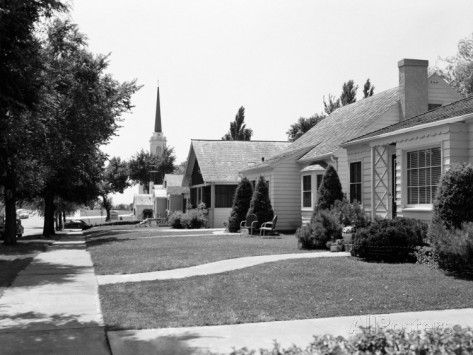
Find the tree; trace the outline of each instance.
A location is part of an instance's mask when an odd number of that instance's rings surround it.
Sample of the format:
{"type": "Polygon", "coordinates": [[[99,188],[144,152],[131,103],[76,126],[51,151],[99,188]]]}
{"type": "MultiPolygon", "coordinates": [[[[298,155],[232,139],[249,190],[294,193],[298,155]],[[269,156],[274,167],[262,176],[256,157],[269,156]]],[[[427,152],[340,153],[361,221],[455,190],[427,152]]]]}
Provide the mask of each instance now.
{"type": "Polygon", "coordinates": [[[154,182],[161,185],[165,174],[172,174],[175,170],[175,156],[172,148],[165,147],[162,156],[158,156],[142,150],[133,156],[129,163],[129,167],[130,179],[134,181],[134,183],[138,183],[146,187],[153,178],[151,172],[157,172],[157,181],[154,182]]]}
{"type": "Polygon", "coordinates": [[[177,174],[184,174],[187,166],[187,160],[180,163],[180,164],[175,167],[174,173],[177,174]]]}
{"type": "Polygon", "coordinates": [[[242,105],[239,109],[234,121],[230,123],[230,128],[229,132],[225,134],[222,138],[222,140],[234,140],[247,141],[251,140],[253,132],[251,129],[247,128],[244,122],[245,116],[245,110],[242,105]]]}
{"type": "Polygon", "coordinates": [[[317,124],[325,118],[325,115],[321,114],[315,114],[308,118],[300,117],[298,121],[290,126],[290,129],[286,133],[290,142],[293,142],[299,138],[317,124]]]}
{"type": "Polygon", "coordinates": [[[251,183],[245,176],[238,185],[234,196],[231,214],[229,218],[228,230],[233,233],[239,231],[241,222],[244,220],[249,209],[253,193],[253,189],[251,183]]]}
{"type": "Polygon", "coordinates": [[[108,195],[112,193],[122,193],[126,188],[130,186],[129,179],[129,171],[127,162],[123,161],[118,157],[114,157],[110,159],[108,164],[104,170],[102,182],[100,188],[101,200],[102,206],[106,211],[106,221],[110,221],[110,212],[112,208],[113,203],[112,198],[108,195]]]}
{"type": "Polygon", "coordinates": [[[327,115],[329,115],[334,111],[340,107],[341,107],[340,99],[335,99],[335,97],[330,94],[328,96],[328,100],[326,103],[325,98],[326,97],[323,98],[324,110],[327,115]]]}
{"type": "Polygon", "coordinates": [[[48,29],[43,45],[43,59],[46,64],[45,76],[47,85],[41,97],[38,118],[45,126],[45,143],[41,148],[42,164],[45,170],[44,186],[41,194],[45,203],[43,236],[54,235],[54,214],[56,207],[54,202],[58,197],[67,202],[86,203],[97,198],[100,194],[100,187],[104,164],[106,157],[99,149],[101,145],[108,143],[112,136],[116,134],[122,114],[131,110],[131,95],[139,89],[135,81],[120,83],[113,79],[110,74],[105,73],[108,66],[108,57],[91,53],[88,48],[86,38],[79,31],[77,26],[67,21],[55,20],[48,29]]]}
{"type": "Polygon", "coordinates": [[[34,120],[31,112],[35,110],[38,102],[39,94],[44,83],[41,76],[42,64],[40,58],[40,42],[35,35],[35,27],[42,17],[49,17],[56,11],[64,11],[66,8],[60,0],[25,0],[7,1],[0,1],[0,114],[0,186],[4,186],[5,215],[6,219],[4,238],[5,244],[16,244],[16,208],[18,184],[24,175],[30,172],[23,169],[36,166],[31,161],[34,154],[34,145],[30,138],[41,134],[41,128],[34,120]]]}
{"type": "Polygon", "coordinates": [[[352,103],[356,102],[356,97],[358,86],[354,84],[354,80],[350,80],[346,82],[345,82],[342,87],[342,92],[340,96],[340,101],[342,106],[348,105],[352,103]]]}
{"type": "Polygon", "coordinates": [[[343,201],[343,194],[341,184],[337,172],[333,166],[329,165],[326,170],[322,179],[321,185],[318,190],[317,210],[330,209],[334,204],[336,200],[343,201]]]}
{"type": "Polygon", "coordinates": [[[369,98],[367,97],[373,96],[375,87],[374,87],[370,81],[370,79],[368,78],[364,85],[363,90],[364,98],[369,98]]]}
{"type": "Polygon", "coordinates": [[[445,70],[440,70],[439,73],[454,87],[462,94],[466,96],[473,93],[473,33],[472,35],[459,41],[458,46],[458,53],[454,56],[444,59],[446,66],[445,70]]]}
{"type": "Polygon", "coordinates": [[[247,213],[247,219],[250,214],[255,214],[257,217],[257,228],[259,228],[262,223],[267,222],[272,220],[274,216],[274,211],[273,211],[269,197],[269,191],[268,184],[263,176],[260,176],[258,180],[254,191],[251,199],[250,206],[247,213]]]}

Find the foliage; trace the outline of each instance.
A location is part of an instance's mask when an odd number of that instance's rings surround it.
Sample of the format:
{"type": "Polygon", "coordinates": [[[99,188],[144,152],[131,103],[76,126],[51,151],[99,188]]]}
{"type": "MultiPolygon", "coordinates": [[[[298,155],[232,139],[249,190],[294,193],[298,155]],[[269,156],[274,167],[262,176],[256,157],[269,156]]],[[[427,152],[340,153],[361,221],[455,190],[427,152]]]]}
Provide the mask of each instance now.
{"type": "Polygon", "coordinates": [[[463,222],[473,222],[473,192],[473,166],[464,164],[453,164],[449,170],[445,173],[440,182],[434,203],[434,219],[440,219],[447,227],[460,228],[463,222]]]}
{"type": "Polygon", "coordinates": [[[315,114],[308,118],[300,117],[298,121],[290,126],[290,129],[286,133],[290,142],[293,142],[299,138],[307,132],[326,117],[324,114],[315,114]]]}
{"type": "Polygon", "coordinates": [[[461,228],[450,228],[437,219],[434,219],[429,230],[429,240],[433,249],[433,254],[440,268],[458,274],[470,277],[473,277],[473,222],[464,223],[461,228]]]}
{"type": "Polygon", "coordinates": [[[137,183],[147,186],[150,181],[152,181],[152,177],[151,172],[154,171],[158,172],[158,180],[154,183],[161,184],[165,174],[173,173],[175,169],[174,163],[175,159],[173,148],[164,147],[162,156],[158,156],[142,150],[133,156],[129,162],[130,179],[137,183]]]}
{"type": "Polygon", "coordinates": [[[346,198],[341,199],[343,200],[336,200],[333,206],[332,210],[334,214],[338,216],[339,221],[342,226],[352,226],[356,229],[367,227],[369,223],[369,221],[361,205],[356,201],[352,203],[348,202],[346,198]]]}
{"type": "Polygon", "coordinates": [[[187,166],[187,160],[182,162],[179,165],[175,166],[174,172],[172,173],[177,174],[184,174],[187,166]]]}
{"type": "Polygon", "coordinates": [[[251,129],[247,128],[244,122],[245,116],[245,109],[242,105],[238,111],[233,122],[230,122],[230,128],[229,132],[225,134],[222,138],[222,140],[234,140],[247,141],[251,140],[253,132],[251,129]]]}
{"type": "Polygon", "coordinates": [[[338,219],[338,216],[329,210],[323,210],[321,209],[314,213],[311,219],[310,223],[312,232],[312,236],[314,239],[313,245],[314,244],[316,248],[321,248],[325,247],[328,241],[334,241],[342,237],[342,227],[338,219]]]}
{"type": "Polygon", "coordinates": [[[231,214],[229,218],[228,224],[228,228],[229,232],[237,232],[240,228],[240,224],[246,217],[250,204],[253,192],[252,186],[249,180],[245,176],[240,182],[237,187],[235,193],[233,201],[231,214]]]}
{"type": "Polygon", "coordinates": [[[310,224],[308,225],[303,225],[296,230],[295,236],[298,241],[298,245],[299,249],[312,249],[316,248],[315,242],[315,238],[313,238],[312,231],[310,224]]]}
{"type": "Polygon", "coordinates": [[[340,336],[325,335],[315,336],[312,342],[304,349],[294,345],[287,349],[283,349],[275,342],[272,349],[260,349],[259,352],[245,348],[233,351],[231,355],[292,355],[329,354],[338,355],[361,354],[469,354],[473,352],[473,328],[457,326],[450,328],[437,327],[425,329],[407,330],[398,328],[394,329],[360,327],[360,332],[347,339],[340,336]]]}
{"type": "Polygon", "coordinates": [[[179,211],[173,212],[169,217],[169,222],[172,227],[176,229],[186,228],[189,229],[197,229],[201,228],[206,227],[208,219],[208,211],[206,208],[205,204],[201,203],[196,209],[190,209],[183,213],[179,211]]]}
{"type": "Polygon", "coordinates": [[[445,70],[440,70],[439,73],[454,87],[462,94],[466,96],[473,93],[473,33],[472,35],[459,41],[458,46],[458,53],[454,56],[444,59],[446,66],[445,70]]]}
{"type": "Polygon", "coordinates": [[[354,80],[350,80],[346,82],[345,82],[342,87],[342,92],[340,96],[340,101],[342,106],[343,106],[356,102],[356,97],[358,86],[354,84],[354,80]]]}
{"type": "Polygon", "coordinates": [[[367,97],[373,96],[375,87],[374,87],[370,81],[370,79],[368,78],[364,85],[363,90],[364,99],[365,98],[369,98],[367,97]]]}
{"type": "Polygon", "coordinates": [[[102,207],[106,210],[107,215],[106,217],[106,221],[110,221],[110,212],[113,206],[113,202],[110,196],[107,196],[111,193],[122,193],[126,188],[130,186],[129,179],[129,171],[127,162],[123,161],[118,157],[114,157],[109,160],[108,165],[104,168],[103,174],[102,181],[100,185],[100,190],[102,207]]]}
{"type": "Polygon", "coordinates": [[[323,97],[324,112],[328,115],[329,115],[334,111],[340,107],[341,107],[340,98],[336,98],[330,94],[329,93],[327,102],[325,101],[325,97],[323,97]]]}
{"type": "Polygon", "coordinates": [[[318,193],[317,209],[330,209],[334,204],[336,200],[342,200],[343,196],[341,184],[337,173],[335,169],[332,165],[329,165],[326,170],[323,177],[321,184],[319,188],[318,193]]]}
{"type": "Polygon", "coordinates": [[[425,245],[427,233],[427,225],[423,222],[413,219],[399,218],[387,219],[376,220],[367,227],[357,231],[355,235],[352,255],[361,257],[368,260],[398,262],[413,261],[416,247],[425,245]]]}
{"type": "Polygon", "coordinates": [[[274,212],[269,198],[269,190],[268,185],[266,181],[263,176],[260,176],[256,184],[255,189],[252,196],[249,209],[246,215],[255,214],[257,217],[257,228],[259,228],[262,223],[267,222],[272,220],[274,216],[274,212]]]}
{"type": "Polygon", "coordinates": [[[437,268],[438,266],[438,262],[436,254],[433,248],[429,246],[419,246],[418,248],[417,246],[415,253],[416,263],[426,265],[432,268],[437,268]]]}
{"type": "Polygon", "coordinates": [[[171,227],[176,229],[180,229],[184,227],[183,226],[181,222],[184,214],[180,211],[175,211],[171,213],[172,214],[168,217],[168,221],[171,227]]]}

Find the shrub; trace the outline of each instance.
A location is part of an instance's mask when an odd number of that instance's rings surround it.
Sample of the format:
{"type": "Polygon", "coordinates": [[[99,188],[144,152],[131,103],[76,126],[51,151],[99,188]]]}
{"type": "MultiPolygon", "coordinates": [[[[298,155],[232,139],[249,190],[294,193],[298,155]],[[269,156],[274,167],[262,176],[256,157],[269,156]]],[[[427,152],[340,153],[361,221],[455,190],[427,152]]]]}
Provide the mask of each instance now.
{"type": "Polygon", "coordinates": [[[169,223],[172,228],[179,229],[183,228],[183,226],[181,222],[184,214],[180,211],[175,211],[171,213],[171,214],[168,218],[169,223]]]}
{"type": "Polygon", "coordinates": [[[313,241],[312,242],[314,248],[326,248],[327,241],[333,241],[341,238],[342,227],[339,222],[337,216],[329,210],[319,210],[312,216],[310,229],[311,227],[313,241]]]}
{"type": "Polygon", "coordinates": [[[432,268],[437,268],[438,266],[438,261],[436,255],[436,254],[433,248],[429,246],[420,246],[418,247],[417,247],[415,252],[416,262],[417,264],[421,264],[426,265],[432,268]]]}
{"type": "Polygon", "coordinates": [[[238,185],[234,196],[231,214],[229,218],[228,224],[228,228],[229,232],[236,232],[240,229],[240,225],[243,220],[245,220],[250,204],[253,192],[252,186],[249,180],[245,176],[238,185]]]}
{"type": "Polygon", "coordinates": [[[259,228],[262,223],[267,222],[272,220],[274,216],[274,211],[273,211],[269,197],[269,192],[268,185],[263,176],[260,176],[257,183],[250,203],[250,207],[246,215],[255,214],[258,221],[257,228],[259,228]]]}
{"type": "Polygon", "coordinates": [[[358,230],[355,235],[352,255],[361,257],[368,260],[379,261],[387,261],[396,262],[415,261],[414,253],[417,247],[425,244],[427,229],[427,225],[420,221],[412,219],[402,218],[388,219],[377,220],[368,227],[358,230]]]}
{"type": "Polygon", "coordinates": [[[332,209],[336,215],[338,215],[339,222],[344,226],[353,226],[357,229],[363,228],[368,226],[369,221],[365,213],[360,204],[356,201],[352,203],[348,202],[345,198],[343,200],[339,200],[335,201],[332,209]]]}
{"type": "Polygon", "coordinates": [[[445,174],[441,180],[434,203],[434,214],[435,218],[440,218],[447,227],[460,228],[463,222],[473,222],[473,167],[469,164],[454,164],[445,174]]]}
{"type": "Polygon", "coordinates": [[[276,341],[272,349],[260,349],[259,352],[245,348],[233,351],[231,355],[292,355],[331,354],[336,355],[363,354],[473,354],[473,329],[467,327],[455,326],[451,328],[443,328],[437,327],[424,330],[415,330],[407,331],[403,329],[361,328],[360,332],[347,340],[340,336],[336,337],[331,335],[315,336],[312,342],[304,349],[298,347],[294,345],[287,349],[282,349],[276,341]]]}
{"type": "Polygon", "coordinates": [[[295,234],[296,238],[298,241],[298,248],[301,249],[311,249],[315,248],[314,242],[315,240],[312,236],[312,230],[310,226],[311,225],[304,225],[297,229],[295,234]]]}
{"type": "Polygon", "coordinates": [[[317,209],[330,209],[334,204],[336,200],[342,200],[343,196],[342,189],[338,174],[333,166],[329,165],[325,172],[320,186],[318,192],[317,209]]]}
{"type": "Polygon", "coordinates": [[[439,220],[434,220],[429,229],[429,237],[434,253],[437,262],[440,268],[458,274],[470,277],[473,277],[473,222],[463,224],[462,228],[449,228],[439,220]]]}

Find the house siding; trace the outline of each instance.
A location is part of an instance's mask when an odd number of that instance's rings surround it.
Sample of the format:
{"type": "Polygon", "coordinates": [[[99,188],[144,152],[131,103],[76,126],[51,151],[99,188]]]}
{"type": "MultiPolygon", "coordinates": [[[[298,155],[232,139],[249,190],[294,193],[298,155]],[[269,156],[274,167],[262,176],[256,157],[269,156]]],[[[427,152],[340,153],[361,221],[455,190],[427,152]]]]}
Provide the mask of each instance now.
{"type": "Polygon", "coordinates": [[[233,208],[213,208],[212,211],[212,218],[213,224],[210,228],[224,228],[228,223],[228,219],[231,213],[232,209],[233,208]]]}
{"type": "Polygon", "coordinates": [[[433,104],[440,104],[444,105],[454,101],[458,100],[462,97],[439,76],[436,74],[434,74],[428,78],[428,103],[433,104]]]}
{"type": "MultiPolygon", "coordinates": [[[[358,145],[358,146],[351,148],[347,151],[347,170],[350,163],[355,162],[361,162],[362,168],[362,201],[360,201],[366,213],[371,213],[371,151],[369,145],[358,145]]],[[[347,196],[349,199],[349,188],[347,188],[347,196]]],[[[348,184],[349,182],[349,175],[348,177],[348,184]]]]}

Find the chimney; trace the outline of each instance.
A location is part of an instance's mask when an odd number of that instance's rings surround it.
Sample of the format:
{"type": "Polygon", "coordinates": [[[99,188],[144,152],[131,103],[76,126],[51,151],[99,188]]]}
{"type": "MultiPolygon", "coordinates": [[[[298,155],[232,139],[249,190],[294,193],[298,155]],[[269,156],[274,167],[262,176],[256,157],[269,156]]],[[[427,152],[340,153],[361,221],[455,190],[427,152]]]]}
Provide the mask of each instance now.
{"type": "Polygon", "coordinates": [[[404,120],[428,111],[428,84],[427,75],[428,61],[426,60],[410,59],[403,59],[398,62],[399,72],[399,82],[401,105],[402,112],[404,120]]]}

